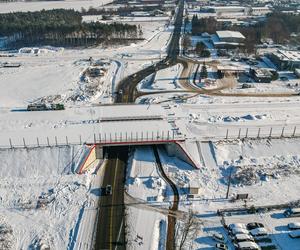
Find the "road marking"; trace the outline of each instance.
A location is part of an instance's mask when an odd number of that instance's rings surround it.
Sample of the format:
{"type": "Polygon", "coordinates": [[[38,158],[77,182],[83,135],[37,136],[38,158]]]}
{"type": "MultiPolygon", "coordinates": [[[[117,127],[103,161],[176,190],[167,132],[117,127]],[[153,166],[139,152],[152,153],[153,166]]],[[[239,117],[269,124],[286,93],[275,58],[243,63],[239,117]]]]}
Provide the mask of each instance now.
{"type": "MultiPolygon", "coordinates": [[[[121,235],[121,233],[124,221],[124,219],[122,219],[122,221],[118,235],[117,240],[118,243],[121,235]]],[[[118,244],[116,244],[115,249],[116,250],[118,249],[118,244]]]]}
{"type": "Polygon", "coordinates": [[[117,156],[116,165],[115,170],[113,183],[112,188],[113,186],[112,191],[112,204],[111,208],[110,225],[110,250],[114,249],[112,247],[112,239],[113,241],[112,233],[113,229],[112,231],[113,226],[112,228],[113,222],[113,218],[114,206],[113,206],[115,194],[115,188],[117,172],[118,165],[119,159],[117,154],[117,156]]]}

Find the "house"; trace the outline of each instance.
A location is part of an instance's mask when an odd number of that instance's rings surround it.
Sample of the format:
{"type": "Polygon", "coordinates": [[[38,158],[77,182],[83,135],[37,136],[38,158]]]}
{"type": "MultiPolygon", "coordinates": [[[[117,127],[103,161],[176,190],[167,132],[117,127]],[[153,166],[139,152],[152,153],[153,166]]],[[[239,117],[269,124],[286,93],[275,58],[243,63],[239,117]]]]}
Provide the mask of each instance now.
{"type": "Polygon", "coordinates": [[[300,68],[300,51],[284,50],[277,50],[277,51],[272,53],[268,55],[269,59],[277,66],[279,70],[293,70],[296,68],[300,68]]]}
{"type": "Polygon", "coordinates": [[[217,31],[215,36],[212,36],[212,41],[215,47],[216,48],[233,49],[239,47],[244,46],[244,42],[245,38],[241,33],[236,31],[225,30],[223,31],[217,31]]]}

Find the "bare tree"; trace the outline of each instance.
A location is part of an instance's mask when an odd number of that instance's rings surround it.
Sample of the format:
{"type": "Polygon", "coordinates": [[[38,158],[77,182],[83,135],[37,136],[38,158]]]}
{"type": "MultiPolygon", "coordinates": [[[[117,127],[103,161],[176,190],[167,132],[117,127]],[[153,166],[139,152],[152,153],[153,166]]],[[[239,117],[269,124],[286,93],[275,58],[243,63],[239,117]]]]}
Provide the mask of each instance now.
{"type": "Polygon", "coordinates": [[[191,211],[193,210],[189,210],[183,221],[178,221],[176,225],[175,239],[176,243],[176,249],[182,250],[183,249],[193,249],[193,243],[195,238],[196,238],[202,224],[202,223],[199,219],[195,217],[195,214],[191,211]]]}

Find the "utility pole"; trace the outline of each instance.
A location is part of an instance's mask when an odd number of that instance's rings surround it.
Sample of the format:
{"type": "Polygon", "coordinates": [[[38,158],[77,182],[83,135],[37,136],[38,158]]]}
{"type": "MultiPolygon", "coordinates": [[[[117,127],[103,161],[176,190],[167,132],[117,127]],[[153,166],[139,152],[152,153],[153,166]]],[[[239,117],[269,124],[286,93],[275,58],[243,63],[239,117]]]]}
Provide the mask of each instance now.
{"type": "Polygon", "coordinates": [[[229,175],[228,180],[227,191],[226,195],[226,199],[228,199],[229,195],[230,188],[231,184],[232,172],[232,166],[231,166],[229,175]]]}

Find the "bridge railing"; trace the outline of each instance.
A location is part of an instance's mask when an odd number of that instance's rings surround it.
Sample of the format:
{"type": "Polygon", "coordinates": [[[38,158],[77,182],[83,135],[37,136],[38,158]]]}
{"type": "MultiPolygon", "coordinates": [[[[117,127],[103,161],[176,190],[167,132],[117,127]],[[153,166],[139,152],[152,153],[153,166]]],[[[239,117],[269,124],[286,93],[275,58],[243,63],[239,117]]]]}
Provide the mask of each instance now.
{"type": "Polygon", "coordinates": [[[51,135],[33,137],[18,137],[2,139],[0,141],[0,149],[27,148],[47,147],[72,145],[93,144],[109,145],[118,144],[128,144],[165,143],[175,141],[181,141],[185,139],[183,135],[179,131],[175,130],[167,131],[148,131],[136,132],[136,131],[117,133],[119,132],[111,133],[95,133],[87,135],[73,135],[57,136],[51,135]]]}

